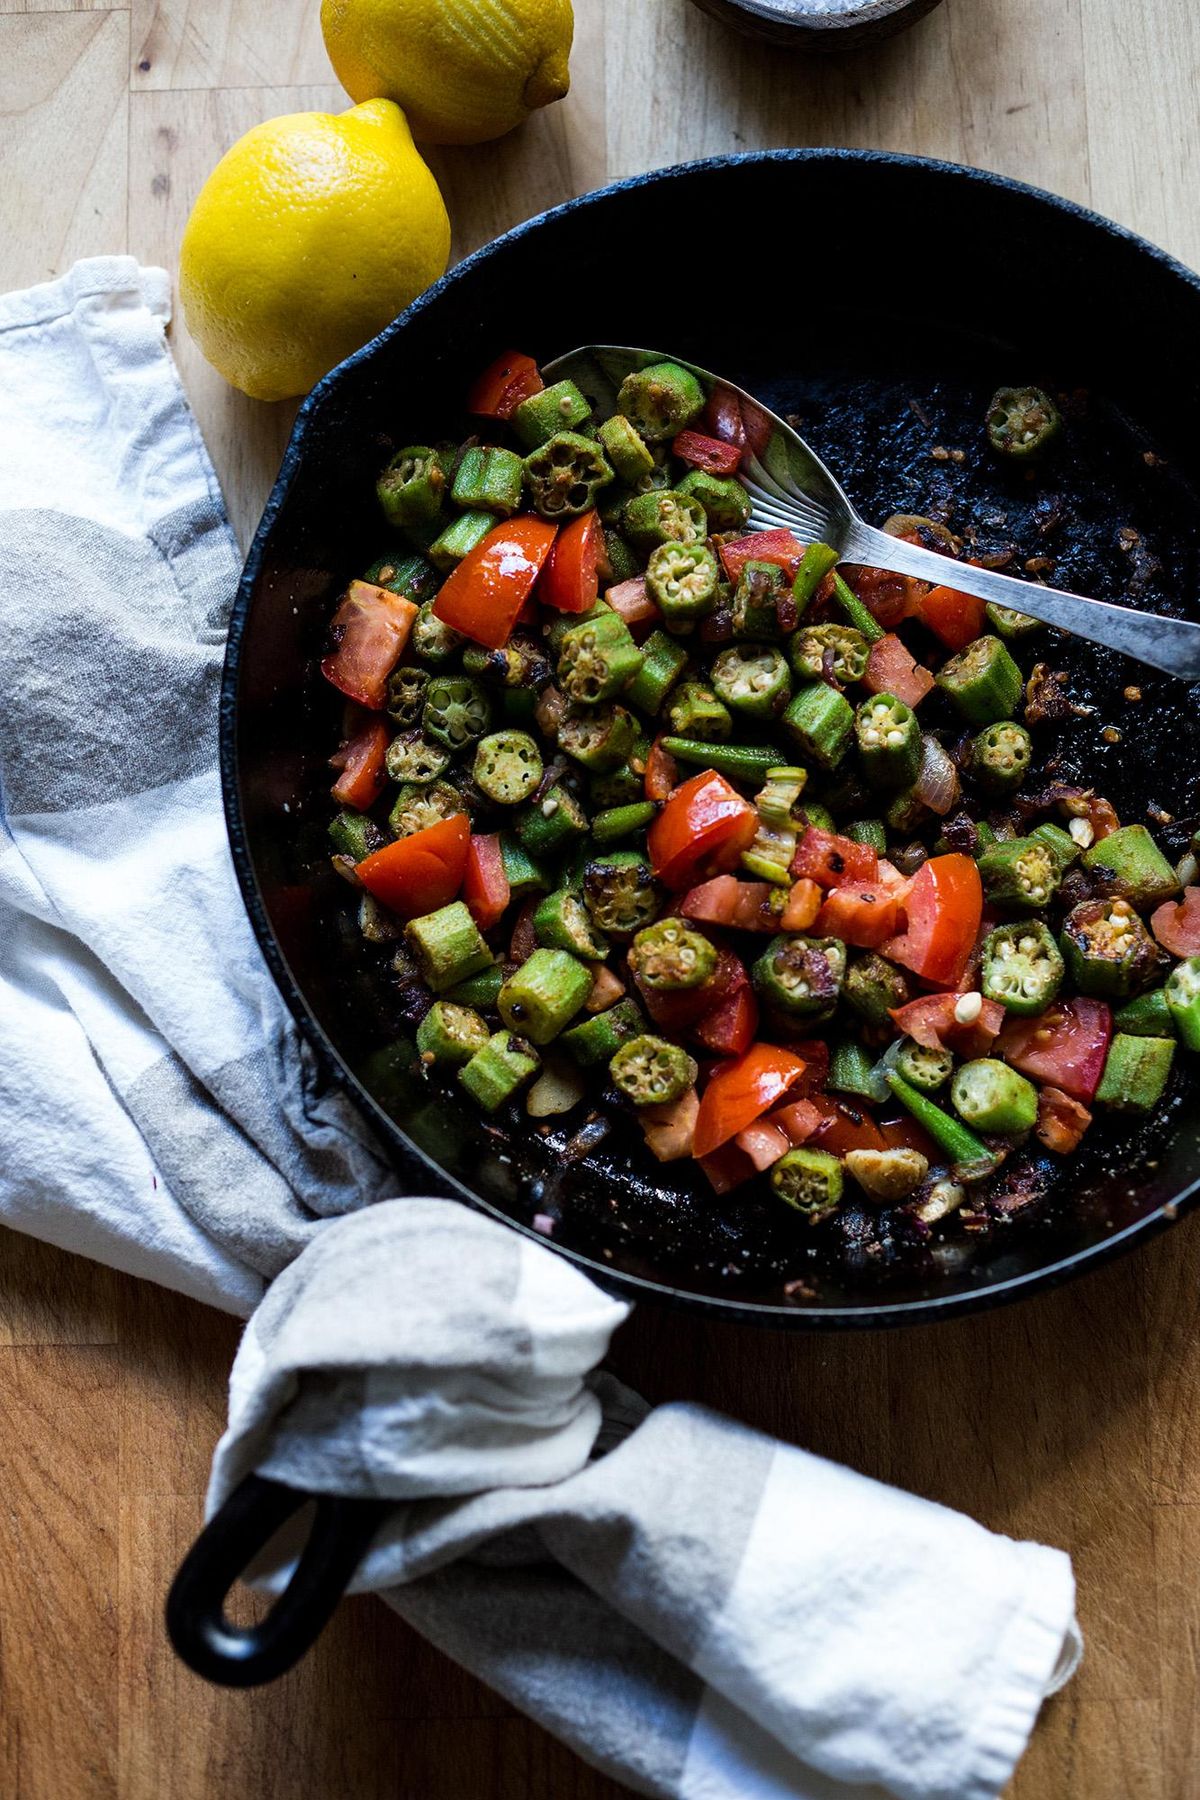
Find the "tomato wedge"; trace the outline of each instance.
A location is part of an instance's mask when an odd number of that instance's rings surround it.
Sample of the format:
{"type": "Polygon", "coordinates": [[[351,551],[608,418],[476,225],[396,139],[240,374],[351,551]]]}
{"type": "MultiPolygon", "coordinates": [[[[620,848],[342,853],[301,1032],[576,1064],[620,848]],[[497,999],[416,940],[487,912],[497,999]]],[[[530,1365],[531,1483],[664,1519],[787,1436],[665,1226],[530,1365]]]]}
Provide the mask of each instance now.
{"type": "Polygon", "coordinates": [[[751,1158],[735,1143],[731,1141],[722,1145],[714,1152],[697,1158],[698,1163],[716,1194],[722,1195],[750,1180],[757,1172],[751,1158]]]}
{"type": "Polygon", "coordinates": [[[837,937],[846,944],[865,949],[877,949],[892,936],[896,928],[899,909],[895,895],[879,884],[858,882],[837,886],[828,892],[815,921],[816,935],[837,937]]]}
{"type": "Polygon", "coordinates": [[[791,866],[793,879],[810,879],[823,888],[833,888],[845,882],[876,882],[879,871],[878,855],[872,847],[810,825],[800,839],[791,866]]]}
{"type": "Polygon", "coordinates": [[[761,1173],[770,1168],[790,1147],[790,1140],[783,1130],[767,1121],[761,1119],[740,1131],[733,1142],[750,1157],[757,1172],[761,1173]]]}
{"type": "Polygon", "coordinates": [[[481,541],[450,573],[432,605],[435,616],[484,647],[498,649],[505,644],[555,541],[557,527],[533,515],[521,515],[493,527],[481,541]]]}
{"type": "Polygon", "coordinates": [[[455,815],[384,847],[358,864],[356,872],[366,890],[401,917],[414,918],[448,904],[459,892],[466,867],[470,834],[469,821],[465,813],[455,815]]]}
{"type": "Polygon", "coordinates": [[[793,883],[779,921],[782,930],[804,932],[813,925],[820,911],[824,898],[824,891],[812,879],[804,878],[793,883]]]}
{"type": "Polygon", "coordinates": [[[732,992],[712,1011],[699,1020],[693,1033],[701,1045],[720,1056],[740,1056],[748,1050],[754,1041],[759,1019],[759,1007],[749,982],[732,992]]]}
{"type": "Polygon", "coordinates": [[[717,965],[708,980],[694,989],[654,990],[635,980],[641,1000],[652,1021],[670,1035],[681,1033],[690,1029],[720,1006],[732,994],[749,987],[749,978],[741,961],[733,952],[723,948],[718,951],[717,965]]]}
{"type": "Polygon", "coordinates": [[[768,1116],[767,1122],[784,1132],[792,1146],[805,1143],[824,1121],[825,1113],[809,1099],[802,1099],[787,1102],[768,1116]]]}
{"type": "Polygon", "coordinates": [[[688,887],[699,874],[731,869],[757,833],[758,815],[753,805],[739,794],[724,777],[712,770],[702,770],[674,791],[648,831],[647,846],[653,869],[669,888],[688,887]]]}
{"type": "Polygon", "coordinates": [[[592,511],[575,520],[560,532],[547,557],[537,588],[537,598],[560,612],[584,613],[594,605],[599,593],[599,563],[603,542],[603,533],[598,514],[592,511]]]}
{"type": "Polygon", "coordinates": [[[1072,1154],[1078,1147],[1084,1134],[1092,1122],[1092,1115],[1087,1108],[1058,1088],[1044,1085],[1039,1091],[1037,1121],[1034,1129],[1036,1138],[1046,1149],[1061,1155],[1072,1154]]]}
{"type": "Polygon", "coordinates": [[[691,467],[713,475],[726,476],[734,474],[740,466],[742,452],[736,444],[689,430],[678,433],[672,444],[673,455],[691,467]]]}
{"type": "Polygon", "coordinates": [[[363,811],[372,806],[383,790],[387,779],[385,761],[392,734],[384,720],[375,717],[368,720],[343,743],[331,760],[331,766],[341,771],[331,790],[334,798],[341,804],[363,811]]]}
{"type": "Polygon", "coordinates": [[[666,801],[678,783],[678,766],[673,758],[662,746],[661,739],[655,739],[647,756],[644,777],[644,788],[646,799],[658,803],[666,801]]]}
{"type": "Polygon", "coordinates": [[[1080,997],[1058,1002],[1034,1018],[1009,1018],[996,1041],[995,1053],[1030,1078],[1057,1088],[1086,1105],[1092,1100],[1101,1077],[1113,1029],[1112,1014],[1107,1004],[1093,999],[1080,997]]]}
{"type": "Polygon", "coordinates": [[[1181,902],[1168,901],[1158,907],[1151,916],[1150,923],[1154,936],[1171,954],[1182,959],[1200,953],[1200,887],[1186,887],[1181,902]]]}
{"type": "Polygon", "coordinates": [[[680,903],[679,910],[683,916],[703,923],[750,931],[774,932],[779,929],[780,919],[769,911],[772,887],[768,882],[742,881],[726,873],[689,890],[680,903]]]}
{"type": "Polygon", "coordinates": [[[918,870],[904,903],[905,931],[885,945],[884,954],[933,984],[952,987],[959,979],[974,950],[982,914],[983,898],[981,881],[976,863],[965,854],[954,853],[931,858],[918,870]]]}
{"type": "Polygon", "coordinates": [[[702,1097],[694,1135],[694,1153],[703,1158],[729,1141],[773,1106],[804,1073],[805,1063],[789,1051],[759,1041],[736,1061],[719,1066],[710,1078],[702,1097]]]}
{"type": "Polygon", "coordinates": [[[660,610],[648,590],[644,577],[634,577],[606,590],[605,603],[622,618],[637,642],[642,642],[649,632],[650,627],[661,620],[660,610]]]}
{"type": "Polygon", "coordinates": [[[919,599],[915,614],[928,629],[953,651],[960,650],[984,632],[986,619],[985,606],[981,599],[948,586],[935,586],[919,599]]]}
{"type": "Polygon", "coordinates": [[[995,1001],[984,998],[977,1018],[969,1024],[960,1024],[955,1015],[961,996],[956,993],[923,996],[891,1011],[891,1017],[901,1032],[926,1048],[946,1048],[967,1059],[987,1056],[1005,1021],[1005,1009],[995,1001]]]}
{"type": "Polygon", "coordinates": [[[469,842],[462,885],[462,897],[480,930],[486,932],[498,922],[509,905],[511,894],[510,882],[506,873],[499,834],[473,834],[469,842]]]}
{"type": "Polygon", "coordinates": [[[914,614],[920,594],[924,591],[925,584],[895,573],[867,566],[847,565],[842,572],[847,584],[887,633],[914,614]]]}
{"type": "Polygon", "coordinates": [[[509,351],[497,358],[476,381],[468,394],[468,409],[477,416],[507,420],[523,401],[543,389],[544,383],[534,359],[522,353],[509,351]]]}
{"type": "Polygon", "coordinates": [[[871,647],[862,684],[870,693],[889,693],[915,709],[936,685],[932,673],[917,662],[900,638],[889,632],[871,647]]]}
{"type": "Polygon", "coordinates": [[[406,598],[366,582],[352,581],[331,623],[330,634],[334,648],[322,659],[321,674],[343,693],[361,705],[377,712],[384,708],[387,696],[387,681],[407,642],[418,608],[406,598]]]}
{"type": "Polygon", "coordinates": [[[747,561],[754,560],[776,564],[784,568],[790,578],[794,578],[804,553],[804,547],[790,530],[772,529],[747,535],[721,545],[720,556],[728,579],[736,584],[742,567],[747,561]]]}

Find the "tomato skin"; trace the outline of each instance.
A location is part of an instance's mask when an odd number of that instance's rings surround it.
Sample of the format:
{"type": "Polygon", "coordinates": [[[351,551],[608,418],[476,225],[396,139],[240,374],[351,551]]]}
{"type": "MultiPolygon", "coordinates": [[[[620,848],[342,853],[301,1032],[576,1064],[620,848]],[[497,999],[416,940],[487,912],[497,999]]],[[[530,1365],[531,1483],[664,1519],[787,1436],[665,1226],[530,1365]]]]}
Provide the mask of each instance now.
{"type": "Polygon", "coordinates": [[[805,549],[791,531],[784,529],[772,529],[747,535],[723,544],[720,551],[721,560],[729,580],[736,585],[742,567],[747,561],[754,560],[774,563],[784,568],[790,579],[794,579],[805,549]]]}
{"type": "Polygon", "coordinates": [[[793,1147],[806,1142],[820,1126],[825,1116],[821,1109],[810,1100],[802,1098],[798,1100],[792,1100],[768,1115],[767,1122],[783,1132],[793,1147]]]}
{"type": "Polygon", "coordinates": [[[676,889],[690,886],[701,869],[731,868],[756,834],[758,821],[755,808],[715,771],[702,770],[674,791],[648,830],[647,848],[654,871],[667,886],[676,889]]]}
{"type": "Polygon", "coordinates": [[[925,584],[895,573],[868,566],[846,566],[842,572],[847,584],[885,631],[890,632],[897,625],[914,615],[919,596],[924,590],[925,584]]]}
{"type": "Polygon", "coordinates": [[[321,671],[324,677],[350,699],[371,710],[382,711],[386,703],[388,679],[408,640],[418,608],[406,598],[366,582],[352,580],[329,628],[334,647],[322,660],[321,671]]]}
{"type": "Polygon", "coordinates": [[[481,932],[486,932],[499,922],[510,901],[511,889],[505,870],[499,834],[473,834],[469,841],[462,886],[462,897],[481,932]]]}
{"type": "Polygon", "coordinates": [[[644,986],[634,977],[642,1004],[653,1022],[671,1035],[688,1031],[722,1005],[730,995],[750,987],[749,978],[740,959],[731,951],[721,947],[715,969],[709,979],[696,988],[675,990],[655,990],[644,986]]]}
{"type": "Polygon", "coordinates": [[[599,593],[599,560],[604,538],[598,514],[593,511],[583,515],[561,530],[550,550],[537,585],[537,598],[560,612],[584,613],[594,605],[599,593]]]}
{"type": "Polygon", "coordinates": [[[819,1093],[810,1097],[809,1102],[821,1115],[821,1119],[809,1138],[813,1145],[839,1157],[854,1149],[882,1149],[887,1147],[880,1130],[872,1117],[865,1109],[839,1101],[826,1094],[819,1093]]]}
{"type": "Polygon", "coordinates": [[[930,858],[917,872],[904,903],[905,930],[886,945],[883,953],[925,980],[946,988],[957,984],[974,950],[981,922],[983,902],[982,885],[977,866],[971,858],[958,852],[930,858]]]}
{"type": "Polygon", "coordinates": [[[1151,914],[1150,925],[1154,936],[1172,955],[1184,959],[1200,952],[1200,887],[1186,887],[1181,901],[1166,901],[1151,914]]]}
{"type": "Polygon", "coordinates": [[[622,618],[637,643],[642,643],[652,627],[661,622],[660,610],[648,590],[644,577],[635,577],[607,589],[605,603],[622,618]]]}
{"type": "Polygon", "coordinates": [[[661,737],[654,742],[647,756],[644,778],[645,797],[653,803],[661,803],[666,801],[678,783],[678,766],[674,758],[662,748],[661,737]]]}
{"type": "Polygon", "coordinates": [[[1008,1018],[996,1042],[995,1053],[1033,1080],[1061,1089],[1071,1098],[1088,1105],[1093,1098],[1101,1076],[1113,1030],[1111,1010],[1105,1002],[1082,997],[1057,1002],[1035,1018],[1008,1018]]]}
{"type": "Polygon", "coordinates": [[[695,1155],[705,1158],[772,1107],[804,1073],[804,1062],[789,1051],[762,1042],[754,1044],[739,1060],[721,1065],[712,1075],[701,1099],[694,1137],[695,1155]]]}
{"type": "Polygon", "coordinates": [[[711,1153],[697,1158],[699,1165],[717,1195],[722,1195],[743,1184],[757,1173],[753,1160],[736,1143],[730,1141],[711,1153]]]}
{"type": "Polygon", "coordinates": [[[501,355],[482,373],[469,391],[468,410],[477,416],[507,420],[522,402],[545,387],[535,360],[523,353],[510,351],[501,355]]]}
{"type": "Polygon", "coordinates": [[[468,815],[458,814],[383,847],[357,865],[356,872],[363,886],[377,899],[401,917],[412,918],[449,904],[459,893],[466,866],[470,836],[468,815]]]}
{"type": "Polygon", "coordinates": [[[331,760],[331,766],[341,771],[331,790],[334,800],[363,812],[371,807],[382,792],[387,780],[385,760],[392,734],[385,722],[376,716],[368,720],[345,741],[331,760]]]}
{"type": "Polygon", "coordinates": [[[957,993],[923,996],[891,1011],[891,1018],[902,1033],[926,1048],[946,1048],[967,1059],[986,1057],[1005,1022],[1005,1010],[998,1002],[984,998],[977,1018],[972,1024],[959,1024],[954,1013],[960,997],[957,993]]]}
{"type": "Polygon", "coordinates": [[[791,866],[793,880],[810,879],[825,889],[834,888],[844,883],[876,883],[879,872],[878,855],[872,847],[810,825],[799,840],[791,866]]]}
{"type": "Polygon", "coordinates": [[[877,883],[841,884],[828,892],[813,927],[817,935],[837,937],[847,944],[863,949],[877,949],[893,935],[898,917],[898,905],[894,895],[877,883]]]}
{"type": "Polygon", "coordinates": [[[935,686],[933,674],[922,665],[918,664],[900,638],[889,632],[871,647],[862,684],[871,693],[890,693],[914,710],[935,686]]]}
{"type": "Polygon", "coordinates": [[[432,604],[435,616],[484,647],[498,649],[506,643],[552,548],[558,528],[532,515],[520,515],[493,527],[475,548],[454,567],[432,604]]]}
{"type": "Polygon", "coordinates": [[[985,606],[981,599],[948,586],[935,586],[917,602],[916,617],[952,651],[960,650],[984,633],[986,619],[985,606]]]}
{"type": "Polygon", "coordinates": [[[748,983],[729,994],[725,1000],[697,1023],[693,1034],[701,1045],[721,1056],[742,1056],[754,1042],[759,1017],[759,1009],[753,990],[748,983]]]}
{"type": "Polygon", "coordinates": [[[1038,1093],[1038,1114],[1034,1132],[1037,1139],[1045,1148],[1057,1154],[1068,1155],[1078,1148],[1084,1134],[1092,1122],[1092,1114],[1080,1103],[1055,1086],[1043,1086],[1038,1093]]]}
{"type": "Polygon", "coordinates": [[[713,475],[726,476],[736,473],[741,463],[741,452],[737,445],[690,430],[685,430],[676,435],[672,445],[673,454],[691,467],[713,475]]]}

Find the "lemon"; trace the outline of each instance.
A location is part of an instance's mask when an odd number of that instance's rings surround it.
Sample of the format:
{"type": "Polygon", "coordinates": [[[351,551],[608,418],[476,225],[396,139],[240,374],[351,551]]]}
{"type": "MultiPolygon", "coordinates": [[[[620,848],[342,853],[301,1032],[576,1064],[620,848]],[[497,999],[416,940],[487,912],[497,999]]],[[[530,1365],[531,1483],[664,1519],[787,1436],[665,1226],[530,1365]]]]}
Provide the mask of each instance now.
{"type": "Polygon", "coordinates": [[[328,370],[374,335],[445,270],[450,248],[450,224],[438,186],[416,148],[400,107],[385,99],[375,99],[337,115],[313,112],[281,116],[251,129],[223,157],[206,182],[190,215],[181,246],[180,294],[189,330],[206,357],[230,383],[255,398],[272,400],[303,394],[328,370]]]}
{"type": "Polygon", "coordinates": [[[355,101],[382,93],[404,107],[418,141],[468,145],[498,136],[521,124],[534,110],[561,98],[569,88],[568,61],[574,26],[571,0],[323,0],[321,17],[326,46],[337,75],[355,101]]]}

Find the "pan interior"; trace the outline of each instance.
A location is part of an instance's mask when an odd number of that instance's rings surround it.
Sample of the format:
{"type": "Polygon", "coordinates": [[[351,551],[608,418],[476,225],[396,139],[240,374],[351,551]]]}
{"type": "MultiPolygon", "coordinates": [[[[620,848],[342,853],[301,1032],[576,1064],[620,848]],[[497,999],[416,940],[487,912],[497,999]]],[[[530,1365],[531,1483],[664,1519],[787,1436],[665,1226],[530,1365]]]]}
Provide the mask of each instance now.
{"type": "MultiPolygon", "coordinates": [[[[595,1151],[564,1161],[565,1136],[487,1126],[471,1106],[423,1081],[383,952],[364,948],[327,854],[328,766],[339,706],[315,669],[336,592],[369,565],[383,538],[371,491],[377,470],[396,447],[467,432],[459,399],[472,373],[501,349],[518,346],[545,361],[586,340],[665,346],[746,386],[799,425],[872,523],[900,510],[943,518],[984,552],[1015,544],[1020,564],[1049,557],[1054,584],[1166,613],[1191,609],[1199,588],[1200,496],[1187,422],[1195,416],[1200,289],[1183,271],[1100,222],[1016,187],[931,164],[841,153],[791,153],[702,166],[624,185],[521,230],[460,269],[371,347],[332,376],[305,409],[250,562],[235,624],[225,702],[225,762],[234,848],[260,938],[303,1024],[337,1068],[363,1084],[391,1140],[404,1186],[467,1193],[520,1225],[548,1215],[558,1244],[612,1272],[753,1309],[786,1304],[796,1320],[871,1319],[877,1310],[977,1299],[1094,1252],[1183,1196],[1200,1174],[1193,1084],[1184,1073],[1168,1114],[1149,1127],[1096,1131],[1041,1208],[988,1236],[916,1251],[895,1241],[878,1215],[852,1208],[836,1229],[802,1235],[759,1198],[714,1199],[706,1186],[671,1168],[652,1176],[617,1128],[595,1151]],[[1001,468],[985,451],[982,414],[996,386],[1033,380],[1069,397],[1068,447],[1035,482],[1001,468]],[[951,285],[923,273],[937,243],[958,271],[951,285]]],[[[1165,843],[1180,849],[1200,815],[1194,690],[1048,633],[1044,653],[1088,712],[1043,740],[1059,777],[1096,785],[1127,822],[1166,811],[1165,843]]]]}

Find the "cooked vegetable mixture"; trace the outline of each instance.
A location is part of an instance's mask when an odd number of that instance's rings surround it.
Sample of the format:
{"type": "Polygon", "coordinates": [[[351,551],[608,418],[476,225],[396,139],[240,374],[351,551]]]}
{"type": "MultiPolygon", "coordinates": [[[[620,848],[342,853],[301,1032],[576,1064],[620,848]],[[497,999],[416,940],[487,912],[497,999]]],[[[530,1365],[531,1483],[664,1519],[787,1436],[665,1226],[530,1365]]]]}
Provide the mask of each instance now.
{"type": "MultiPolygon", "coordinates": [[[[463,445],[407,445],[380,472],[377,500],[393,542],[340,599],[322,671],[348,701],[330,829],[336,870],[358,891],[363,934],[394,947],[394,970],[419,997],[416,1045],[431,1080],[456,1085],[488,1116],[523,1105],[534,1120],[570,1114],[595,1133],[621,1111],[639,1126],[654,1163],[696,1161],[717,1197],[754,1182],[802,1232],[853,1200],[902,1209],[918,1230],[968,1231],[1026,1146],[1068,1159],[1101,1113],[1148,1116],[1165,1097],[1177,1048],[1200,1052],[1200,884],[1195,851],[1174,868],[1144,822],[1126,823],[1089,787],[1028,783],[1055,686],[1037,657],[1036,622],[953,588],[955,538],[931,520],[899,515],[886,529],[947,555],[944,586],[849,566],[784,530],[748,532],[740,413],[706,398],[689,372],[667,361],[627,377],[615,416],[601,420],[570,380],[546,387],[530,358],[506,355],[470,391],[480,433],[463,445]]],[[[982,421],[992,455],[1027,463],[1053,451],[1064,421],[1045,393],[1001,389],[982,421]]]]}

